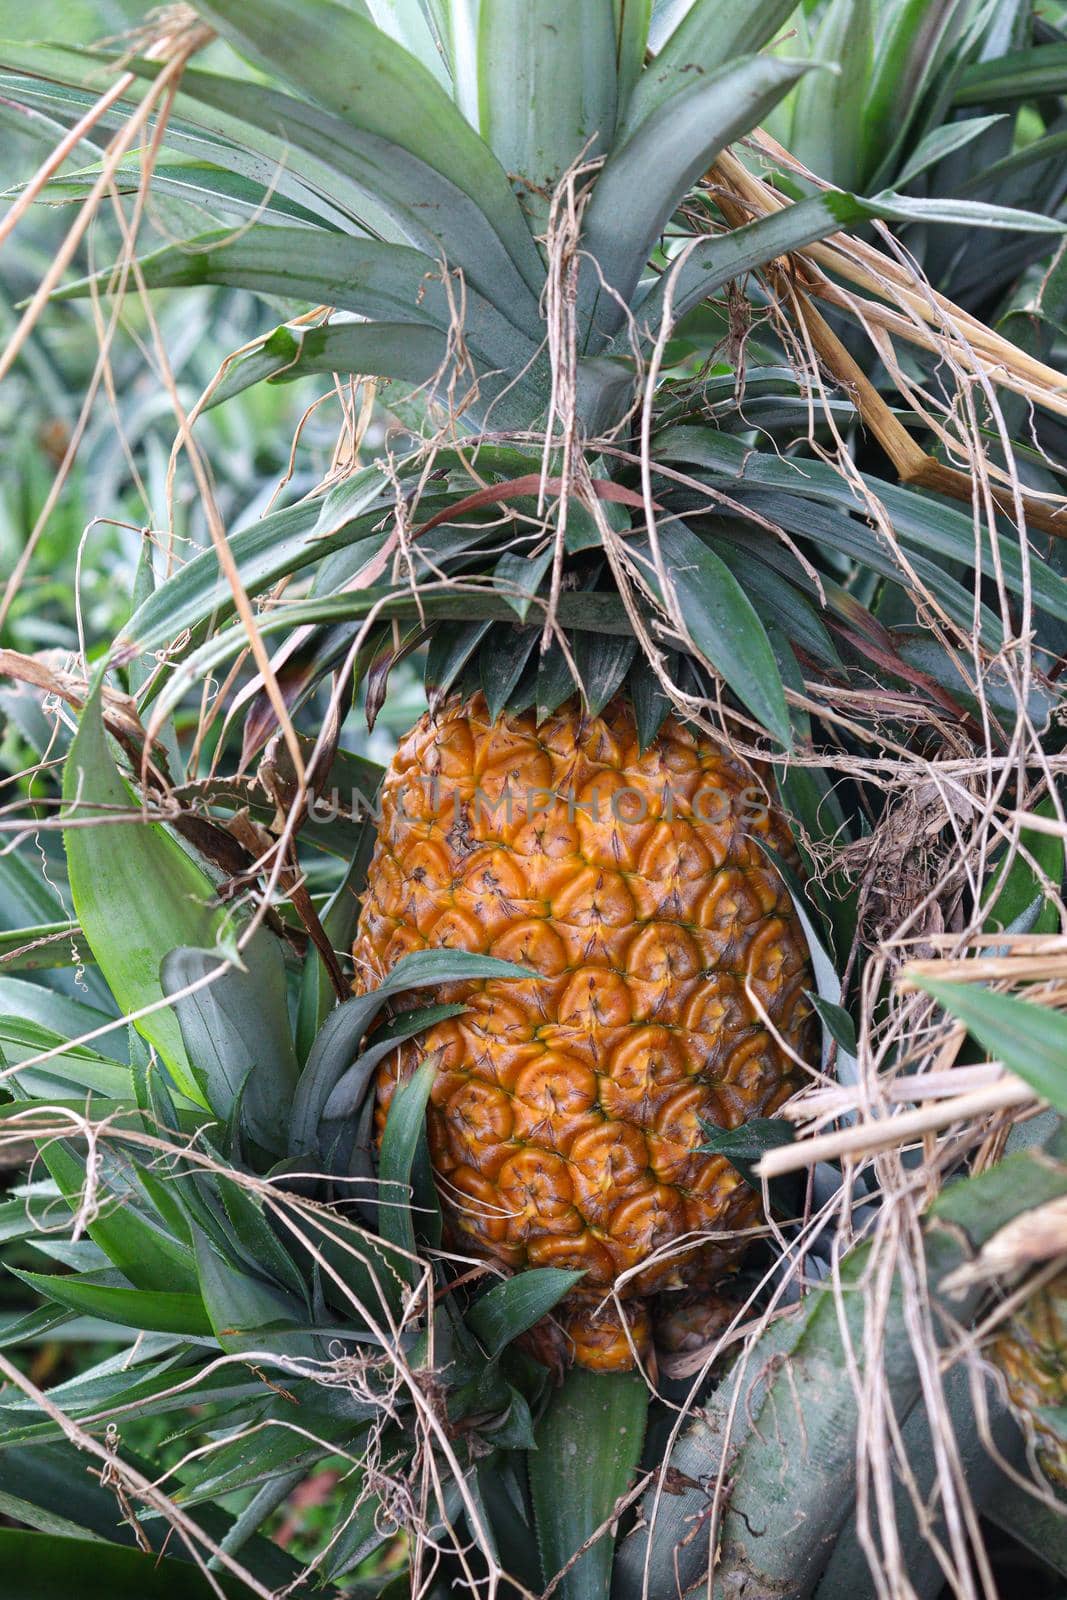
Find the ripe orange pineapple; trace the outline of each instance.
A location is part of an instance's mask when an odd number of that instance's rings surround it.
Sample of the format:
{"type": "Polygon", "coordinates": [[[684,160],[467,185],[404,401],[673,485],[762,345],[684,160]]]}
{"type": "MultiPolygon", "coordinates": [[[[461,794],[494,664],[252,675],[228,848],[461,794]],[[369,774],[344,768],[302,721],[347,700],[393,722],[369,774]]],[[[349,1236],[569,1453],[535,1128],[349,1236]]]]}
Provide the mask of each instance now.
{"type": "Polygon", "coordinates": [[[1067,1271],[1038,1290],[1009,1321],[993,1343],[991,1355],[1005,1375],[1012,1402],[1035,1428],[1038,1458],[1049,1480],[1067,1491],[1067,1451],[1060,1428],[1053,1428],[1041,1414],[1045,1409],[1063,1409],[1067,1404],[1067,1271]]]}
{"type": "Polygon", "coordinates": [[[729,1128],[775,1109],[795,1087],[794,1053],[810,1049],[807,949],[785,888],[756,841],[788,853],[789,830],[767,803],[754,774],[712,741],[669,719],[643,754],[629,703],[620,697],[594,718],[570,702],[538,725],[532,713],[490,720],[481,695],[424,718],[404,741],[383,784],[381,822],[354,950],[357,985],[373,986],[405,953],[433,945],[488,954],[533,968],[539,978],[452,984],[437,997],[469,1008],[398,1051],[379,1072],[379,1126],[396,1085],[430,1052],[440,1052],[428,1123],[431,1158],[456,1245],[508,1265],[580,1269],[586,1276],[558,1313],[574,1361],[596,1370],[624,1370],[651,1342],[649,1299],[662,1291],[709,1285],[738,1254],[759,1217],[759,1198],[723,1157],[700,1154],[701,1120],[729,1128]],[[624,1328],[611,1290],[627,1313],[624,1328]]]}

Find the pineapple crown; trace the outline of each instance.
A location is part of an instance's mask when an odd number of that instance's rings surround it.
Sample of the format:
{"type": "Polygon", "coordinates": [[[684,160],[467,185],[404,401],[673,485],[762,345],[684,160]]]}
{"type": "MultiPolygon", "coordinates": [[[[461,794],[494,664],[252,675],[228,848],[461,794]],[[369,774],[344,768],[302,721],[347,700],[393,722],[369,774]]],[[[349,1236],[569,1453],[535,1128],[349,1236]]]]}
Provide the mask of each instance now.
{"type": "MultiPolygon", "coordinates": [[[[425,642],[429,703],[482,690],[492,716],[531,710],[542,720],[577,692],[594,715],[625,688],[646,745],[673,704],[691,717],[727,699],[744,732],[787,750],[809,737],[804,683],[840,684],[871,655],[911,685],[916,671],[880,620],[839,582],[851,559],[908,593],[876,530],[885,506],[911,569],[966,641],[974,599],[950,568],[973,557],[971,519],[942,501],[842,474],[832,462],[788,459],[818,393],[830,439],[856,422],[857,365],[836,342],[849,391],[833,398],[800,354],[815,312],[797,340],[781,310],[795,290],[773,263],[848,226],[881,217],[932,222],[939,207],[882,190],[870,200],[816,183],[789,161],[777,180],[794,204],[754,181],[726,150],[826,64],[778,55],[773,42],[794,8],[788,1],[454,0],[202,0],[199,27],[166,12],[145,55],[8,46],[8,62],[82,91],[121,67],[128,131],[153,108],[163,123],[148,152],[127,157],[195,220],[186,238],[58,293],[228,285],[304,310],[231,360],[201,405],[218,405],[252,384],[318,373],[377,379],[380,397],[410,432],[410,447],[227,539],[232,576],[251,593],[315,568],[307,595],[258,621],[260,636],[288,635],[236,704],[246,711],[245,760],[340,666],[365,684],[371,722],[395,662],[425,642]],[[256,75],[189,66],[208,29],[252,64],[256,75]],[[746,281],[761,313],[757,339],[739,284],[746,281]],[[204,209],[230,226],[203,232],[204,209]],[[691,188],[717,162],[714,186],[691,188]]],[[[195,558],[135,612],[113,660],[168,663],[141,692],[159,727],[201,675],[227,668],[243,647],[242,629],[221,627],[234,608],[213,549],[195,558]]],[[[1044,217],[951,201],[943,216],[1027,230],[1059,227],[1044,217]]],[[[935,665],[933,698],[967,720],[952,650],[935,665]]],[[[58,90],[34,77],[17,80],[24,103],[53,111],[58,90]]],[[[970,479],[934,464],[935,485],[970,499],[970,479]]],[[[1021,563],[1008,551],[1001,580],[1020,594],[1028,587],[1021,563]]],[[[1057,584],[1041,583],[1037,603],[1067,615],[1057,584]]],[[[884,406],[879,439],[910,443],[884,406]]],[[[997,652],[998,620],[982,610],[982,644],[997,652]]]]}

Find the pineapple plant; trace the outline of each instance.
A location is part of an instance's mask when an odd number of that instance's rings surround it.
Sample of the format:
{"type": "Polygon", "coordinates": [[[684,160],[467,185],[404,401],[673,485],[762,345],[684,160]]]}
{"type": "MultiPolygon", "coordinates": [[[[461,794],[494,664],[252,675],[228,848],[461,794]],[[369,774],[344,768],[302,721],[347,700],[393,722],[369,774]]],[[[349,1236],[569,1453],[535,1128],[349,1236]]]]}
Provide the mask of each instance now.
{"type": "MultiPolygon", "coordinates": [[[[851,1059],[839,972],[851,952],[857,898],[824,890],[817,847],[850,825],[815,755],[833,691],[854,695],[840,738],[856,738],[872,660],[890,677],[913,729],[979,717],[953,636],[995,662],[1002,621],[961,576],[976,569],[1047,629],[1067,622],[1067,584],[1002,541],[994,552],[954,501],[877,478],[848,383],[818,411],[795,337],[810,327],[783,291],[783,261],[855,224],[937,221],[930,203],[827,189],[750,218],[750,192],[722,157],[822,69],[782,44],[793,0],[634,4],[624,0],[204,0],[162,13],[128,48],[5,45],[5,97],[90,143],[86,164],[42,177],[44,196],[95,203],[116,184],[170,201],[162,249],[128,237],[116,268],[61,287],[62,256],[44,282],[54,298],[223,286],[285,308],[286,321],[229,360],[198,410],[258,385],[329,373],[364,385],[398,429],[373,461],[346,449],[320,490],[232,532],[208,517],[210,544],[164,575],[146,555],[130,620],[93,671],[44,680],[78,715],[62,793],[70,908],[40,895],[13,951],[19,963],[92,957],[90,997],[7,991],[4,1045],[16,1128],[38,1139],[47,1172],[4,1223],[21,1244],[59,1199],[73,1217],[52,1248],[66,1272],[18,1271],[42,1302],[35,1329],[90,1315],[145,1336],[47,1401],[0,1352],[6,1441],[28,1470],[0,1491],[30,1525],[108,1541],[122,1511],[115,1581],[133,1588],[174,1538],[160,1581],[187,1593],[192,1562],[266,1595],[300,1576],[260,1532],[306,1473],[339,1460],[343,1489],[317,1578],[381,1592],[674,1596],[682,1585],[833,1599],[835,1534],[845,1561],[868,1547],[854,1475],[860,1404],[842,1375],[863,1340],[863,1299],[816,1287],[754,1346],[760,1378],[702,1385],[697,1423],[678,1429],[671,1360],[723,1324],[713,1290],[757,1234],[796,1244],[795,1203],[766,1220],[755,1160],[783,1134],[774,1114],[805,1078],[851,1059]],[[351,695],[374,717],[392,672],[422,649],[428,707],[384,773],[341,738],[351,695]],[[190,697],[210,681],[240,686],[241,752],[231,775],[177,737],[190,697]],[[164,1415],[188,1449],[161,1471],[120,1438],[129,1417],[164,1415]],[[79,1450],[101,1461],[99,1488],[58,1509],[53,1482],[78,1483],[79,1450]],[[915,653],[916,587],[936,596],[940,626],[915,653]],[[401,1527],[409,1567],[366,1572],[401,1527]],[[850,473],[834,455],[843,430],[863,468],[850,473]],[[650,1408],[658,1342],[668,1388],[650,1408]],[[753,334],[737,286],[747,285],[762,322],[753,334]]],[[[935,1278],[1065,1172],[1057,1142],[942,1196],[923,1241],[935,1278]]],[[[901,1417],[922,1413],[920,1376],[897,1283],[889,1302],[885,1358],[901,1417]]],[[[954,202],[948,219],[1030,234],[1060,231],[1048,217],[954,202]]],[[[858,1288],[872,1253],[863,1245],[845,1269],[858,1288]]],[[[781,1269],[764,1240],[753,1275],[781,1269]]]]}

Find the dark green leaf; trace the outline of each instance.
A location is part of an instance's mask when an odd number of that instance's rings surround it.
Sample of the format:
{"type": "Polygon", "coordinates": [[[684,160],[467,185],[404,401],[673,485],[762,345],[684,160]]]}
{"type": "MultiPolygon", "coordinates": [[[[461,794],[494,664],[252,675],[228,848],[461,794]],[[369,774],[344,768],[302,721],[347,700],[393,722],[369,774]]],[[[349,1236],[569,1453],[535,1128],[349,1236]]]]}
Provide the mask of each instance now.
{"type": "MultiPolygon", "coordinates": [[[[210,1335],[212,1328],[200,1296],[176,1291],[150,1291],[125,1287],[117,1282],[101,1282],[99,1273],[80,1276],[51,1276],[10,1268],[25,1282],[41,1294],[73,1311],[134,1328],[194,1336],[210,1335]]],[[[103,1275],[115,1280],[118,1274],[103,1275]]]]}
{"type": "Polygon", "coordinates": [[[914,984],[934,997],[950,1015],[959,1019],[988,1053],[1029,1084],[1039,1097],[1046,1100],[1062,1114],[1067,1114],[1067,1017],[1027,1000],[993,992],[979,986],[917,977],[914,984]]]}
{"type": "Polygon", "coordinates": [[[305,1313],[300,1300],[280,1287],[241,1269],[240,1262],[231,1256],[225,1260],[198,1228],[194,1237],[200,1288],[209,1323],[205,1331],[213,1332],[221,1347],[228,1352],[255,1351],[277,1349],[293,1359],[320,1360],[324,1353],[323,1342],[308,1333],[298,1331],[305,1313]]]}
{"type": "MultiPolygon", "coordinates": [[[[205,235],[160,250],[139,260],[139,271],[148,289],[188,288],[200,284],[215,284],[282,298],[293,305],[323,305],[389,324],[431,325],[447,335],[455,316],[438,267],[430,257],[409,247],[314,230],[259,225],[239,233],[223,232],[205,235]]],[[[464,338],[488,366],[521,370],[535,357],[537,347],[469,286],[464,299],[464,338]]],[[[107,289],[112,269],[59,290],[56,298],[72,298],[107,289]]],[[[281,357],[298,358],[307,342],[287,329],[293,349],[276,351],[281,357]]]]}
{"type": "Polygon", "coordinates": [[[854,1057],[857,1049],[857,1044],[855,1024],[849,1014],[843,1007],[812,992],[806,991],[808,997],[833,1039],[845,1052],[854,1057]]]}
{"type": "MultiPolygon", "coordinates": [[[[600,1374],[573,1367],[560,1389],[554,1392],[536,1430],[537,1449],[530,1458],[529,1475],[545,1582],[550,1582],[599,1526],[608,1522],[617,1499],[630,1487],[643,1446],[649,1395],[644,1378],[638,1374],[600,1374]]],[[[614,1540],[608,1530],[565,1575],[557,1590],[562,1600],[602,1600],[610,1592],[614,1540]]]]}
{"type": "Polygon", "coordinates": [[[700,1152],[724,1156],[752,1188],[762,1190],[761,1180],[755,1175],[754,1169],[765,1153],[796,1141],[796,1133],[790,1124],[775,1118],[755,1118],[734,1129],[723,1129],[701,1122],[706,1141],[697,1147],[700,1152]]]}
{"type": "Polygon", "coordinates": [[[538,642],[538,635],[535,629],[513,628],[509,630],[494,630],[483,643],[479,653],[479,666],[482,686],[490,720],[495,721],[509,701],[538,642]]]}
{"type": "Polygon", "coordinates": [[[573,636],[570,643],[589,711],[596,717],[620,689],[637,653],[637,641],[633,638],[602,636],[591,633],[581,633],[573,636]]]}
{"type": "Polygon", "coordinates": [[[579,300],[595,333],[586,348],[594,354],[620,326],[624,315],[618,301],[601,290],[600,274],[628,305],[658,237],[684,193],[723,148],[756,124],[810,67],[808,63],[753,56],[741,58],[715,72],[700,76],[646,116],[627,140],[607,158],[584,216],[584,247],[601,269],[583,268],[579,300]]]}
{"type": "Polygon", "coordinates": [[[539,1322],[583,1277],[581,1272],[550,1268],[524,1270],[490,1290],[471,1305],[466,1316],[467,1323],[485,1347],[490,1357],[495,1358],[521,1334],[539,1322]]]}
{"type": "MultiPolygon", "coordinates": [[[[743,704],[788,750],[793,736],[781,678],[767,634],[744,590],[717,555],[688,529],[676,523],[659,534],[663,562],[676,598],[677,608],[696,648],[711,666],[720,673],[743,704]]],[[[659,594],[659,581],[653,566],[649,541],[640,541],[633,548],[643,559],[646,582],[659,594]]]]}
{"type": "Polygon", "coordinates": [[[261,928],[241,953],[241,965],[221,963],[215,952],[184,947],[170,951],[162,961],[161,980],[164,993],[173,997],[218,971],[216,980],[173,1002],[193,1073],[208,1105],[223,1122],[228,1122],[240,1095],[242,1123],[255,1143],[275,1153],[285,1150],[289,1111],[298,1073],[286,1005],[285,969],[281,951],[273,936],[261,928]]]}
{"type": "Polygon", "coordinates": [[[235,46],[271,72],[277,72],[356,130],[404,150],[439,173],[475,203],[488,220],[531,290],[536,294],[544,277],[540,259],[504,171],[434,77],[368,20],[333,0],[258,0],[254,8],[238,0],[204,0],[199,13],[235,46]],[[291,50],[291,40],[299,38],[301,50],[291,50]]]}
{"type": "MultiPolygon", "coordinates": [[[[648,749],[658,734],[672,707],[672,703],[650,666],[642,660],[638,660],[631,672],[628,686],[633,703],[640,747],[642,752],[648,749]]],[[[665,665],[669,677],[671,670],[671,661],[669,657],[665,665]]]]}
{"type": "MultiPolygon", "coordinates": [[[[120,1008],[130,1013],[165,999],[158,972],[164,956],[179,943],[211,948],[223,936],[226,920],[209,877],[159,824],[113,820],[116,815],[136,814],[140,806],[118,774],[104,737],[99,680],[85,707],[64,770],[64,819],[69,823],[65,835],[71,890],[78,918],[120,1008]]],[[[202,1104],[174,1012],[165,1005],[136,1021],[139,1032],[155,1046],[182,1091],[202,1104]]]]}
{"type": "MultiPolygon", "coordinates": [[[[381,1186],[379,1201],[380,1231],[384,1237],[412,1257],[417,1256],[417,1242],[412,1207],[419,1202],[412,1182],[418,1144],[425,1136],[425,1115],[430,1093],[438,1067],[437,1059],[431,1057],[424,1061],[412,1078],[398,1087],[390,1105],[379,1158],[379,1175],[381,1186]]],[[[405,1264],[409,1282],[416,1282],[420,1270],[413,1259],[405,1264]]]]}
{"type": "Polygon", "coordinates": [[[1017,105],[1026,100],[1061,94],[1067,91],[1067,42],[1036,46],[970,65],[961,72],[954,99],[957,105],[992,105],[1002,103],[1017,105]]]}
{"type": "Polygon", "coordinates": [[[10,1068],[48,1053],[49,1058],[16,1074],[14,1082],[21,1097],[48,1097],[58,1095],[65,1097],[87,1091],[109,1100],[121,1101],[131,1099],[133,1082],[128,1068],[86,1046],[68,1045],[64,1036],[38,1024],[15,1017],[0,1017],[0,1052],[10,1068]]]}
{"type": "Polygon", "coordinates": [[[6,1600],[69,1600],[73,1592],[82,1600],[117,1600],[136,1595],[139,1600],[209,1600],[220,1591],[234,1600],[249,1600],[254,1592],[228,1575],[214,1574],[214,1583],[188,1562],[112,1545],[97,1539],[76,1539],[45,1533],[0,1528],[0,1563],[4,1567],[6,1600]]]}
{"type": "Polygon", "coordinates": [[[318,1151],[319,1126],[329,1097],[357,1055],[359,1044],[389,998],[410,990],[440,987],[451,982],[484,979],[530,978],[536,975],[531,970],[491,958],[460,951],[425,950],[403,957],[375,990],[344,1003],[330,1014],[314,1044],[295,1094],[290,1126],[290,1151],[293,1156],[315,1156],[318,1151]]]}
{"type": "MultiPolygon", "coordinates": [[[[1058,914],[1039,873],[1058,891],[1064,879],[1065,857],[1064,841],[1060,836],[1024,828],[1020,835],[1020,847],[1006,871],[998,870],[988,891],[985,928],[1018,929],[1019,919],[1027,915],[1036,901],[1038,905],[1037,913],[1026,932],[1037,933],[1053,933],[1059,930],[1058,914]],[[1022,854],[1023,848],[1035,865],[1022,854]]],[[[1035,807],[1036,815],[1054,819],[1057,808],[1048,796],[1035,807]]]]}
{"type": "Polygon", "coordinates": [[[610,6],[574,4],[572,0],[494,0],[478,12],[478,128],[507,173],[516,175],[534,236],[546,232],[551,196],[564,173],[578,160],[591,161],[609,151],[615,127],[617,84],[614,18],[610,6]]]}

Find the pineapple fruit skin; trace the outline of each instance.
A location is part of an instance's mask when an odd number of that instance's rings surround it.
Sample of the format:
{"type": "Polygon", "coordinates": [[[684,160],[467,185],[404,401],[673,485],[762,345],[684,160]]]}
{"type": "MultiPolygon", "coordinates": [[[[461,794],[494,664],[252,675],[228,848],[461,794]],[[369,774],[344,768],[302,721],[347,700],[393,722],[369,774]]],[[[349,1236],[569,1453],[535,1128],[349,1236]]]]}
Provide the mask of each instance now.
{"type": "Polygon", "coordinates": [[[1059,1434],[1039,1414],[1042,1409],[1067,1407],[1067,1272],[1063,1272],[1034,1293],[1007,1323],[992,1344],[991,1355],[1005,1377],[1012,1403],[1033,1428],[1038,1458],[1048,1480],[1062,1491],[1067,1491],[1067,1448],[1059,1434]]]}
{"type": "Polygon", "coordinates": [[[787,891],[756,840],[786,857],[794,852],[786,823],[766,801],[755,774],[716,744],[669,717],[652,745],[641,754],[633,710],[621,697],[593,718],[571,704],[539,724],[532,713],[491,720],[480,696],[423,718],[402,744],[384,781],[377,841],[353,952],[357,989],[373,987],[409,951],[442,946],[490,955],[536,970],[537,980],[495,979],[444,986],[435,998],[469,1008],[396,1052],[380,1069],[377,1087],[379,1131],[395,1088],[431,1052],[439,1059],[428,1115],[429,1152],[455,1247],[514,1269],[550,1266],[583,1271],[581,1286],[557,1310],[563,1358],[600,1371],[626,1370],[651,1343],[650,1298],[664,1291],[709,1286],[739,1254],[760,1217],[759,1197],[723,1157],[699,1153],[703,1122],[730,1128],[775,1110],[795,1089],[799,1072],[789,1052],[811,1057],[808,949],[787,891]]]}

